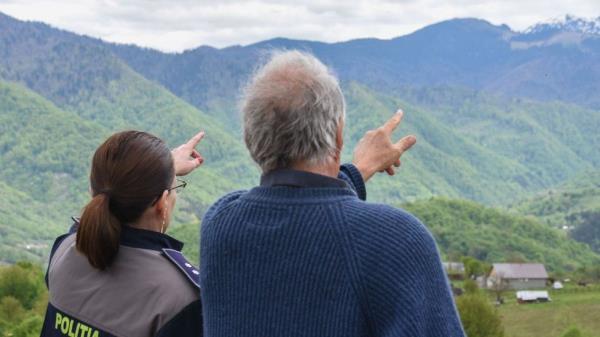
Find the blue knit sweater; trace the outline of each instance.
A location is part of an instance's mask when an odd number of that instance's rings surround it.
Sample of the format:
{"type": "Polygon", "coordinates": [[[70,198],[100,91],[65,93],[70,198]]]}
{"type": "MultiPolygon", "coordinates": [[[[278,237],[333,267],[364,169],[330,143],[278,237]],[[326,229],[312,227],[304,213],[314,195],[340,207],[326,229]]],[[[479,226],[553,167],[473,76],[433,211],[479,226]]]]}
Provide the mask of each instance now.
{"type": "Polygon", "coordinates": [[[465,336],[460,322],[434,240],[428,231],[415,217],[400,209],[380,204],[367,203],[364,183],[358,170],[353,165],[343,165],[338,179],[292,170],[277,171],[262,178],[261,186],[245,192],[235,192],[225,196],[210,208],[203,221],[201,237],[201,269],[200,274],[204,322],[204,335],[208,337],[246,337],[304,336],[308,337],[399,336],[465,336]]]}

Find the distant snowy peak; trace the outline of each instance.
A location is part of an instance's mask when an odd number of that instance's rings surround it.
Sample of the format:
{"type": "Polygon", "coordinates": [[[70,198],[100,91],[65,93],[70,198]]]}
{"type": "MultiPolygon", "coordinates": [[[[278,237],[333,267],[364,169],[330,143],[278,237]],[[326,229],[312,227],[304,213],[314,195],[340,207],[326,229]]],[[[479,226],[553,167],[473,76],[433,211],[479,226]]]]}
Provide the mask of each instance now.
{"type": "Polygon", "coordinates": [[[527,35],[544,35],[550,33],[550,34],[560,32],[573,32],[594,35],[600,35],[600,16],[596,18],[588,19],[577,17],[571,15],[567,15],[564,17],[550,20],[546,22],[539,23],[526,29],[523,33],[527,35]]]}

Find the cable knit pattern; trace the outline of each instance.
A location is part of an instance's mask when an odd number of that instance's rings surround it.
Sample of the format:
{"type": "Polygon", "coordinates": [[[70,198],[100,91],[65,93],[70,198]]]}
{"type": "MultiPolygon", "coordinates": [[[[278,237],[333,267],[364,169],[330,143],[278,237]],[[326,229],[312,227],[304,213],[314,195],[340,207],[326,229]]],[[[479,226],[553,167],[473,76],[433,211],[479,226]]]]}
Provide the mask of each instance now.
{"type": "Polygon", "coordinates": [[[348,182],[350,188],[334,187],[257,187],[249,191],[234,192],[222,198],[209,209],[203,221],[201,240],[201,276],[204,335],[210,337],[236,337],[315,336],[332,337],[373,336],[438,336],[451,337],[464,335],[433,237],[419,220],[401,209],[365,202],[366,192],[360,173],[353,165],[343,165],[339,177],[348,182]]]}

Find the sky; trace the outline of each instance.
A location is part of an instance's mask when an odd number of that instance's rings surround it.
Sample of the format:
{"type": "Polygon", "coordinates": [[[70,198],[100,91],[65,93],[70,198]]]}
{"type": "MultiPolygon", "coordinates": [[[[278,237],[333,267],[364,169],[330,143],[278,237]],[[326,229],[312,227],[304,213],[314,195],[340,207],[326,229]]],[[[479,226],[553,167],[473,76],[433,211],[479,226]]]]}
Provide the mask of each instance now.
{"type": "Polygon", "coordinates": [[[391,38],[408,34],[427,25],[452,18],[474,17],[484,19],[496,24],[508,24],[513,30],[523,30],[536,23],[558,18],[568,14],[586,18],[600,17],[600,0],[363,0],[309,0],[303,1],[247,0],[67,0],[0,0],[0,12],[25,20],[41,21],[56,27],[114,42],[135,44],[170,52],[178,52],[204,45],[223,47],[234,45],[245,45],[276,37],[334,42],[366,37],[391,38]]]}

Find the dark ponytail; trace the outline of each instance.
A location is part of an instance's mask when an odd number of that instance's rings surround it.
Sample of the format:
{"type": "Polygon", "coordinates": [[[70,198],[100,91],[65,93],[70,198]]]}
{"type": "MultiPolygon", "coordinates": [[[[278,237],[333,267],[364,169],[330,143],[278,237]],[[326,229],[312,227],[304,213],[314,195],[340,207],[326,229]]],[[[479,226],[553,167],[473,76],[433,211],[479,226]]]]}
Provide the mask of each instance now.
{"type": "Polygon", "coordinates": [[[95,152],[92,162],[90,181],[93,198],[84,208],[77,231],[76,244],[77,249],[86,256],[90,264],[97,269],[103,270],[109,267],[118,254],[122,226],[136,221],[153,202],[159,198],[163,192],[169,188],[174,178],[174,169],[171,153],[162,140],[145,132],[133,131],[125,131],[109,137],[95,152]]]}
{"type": "Polygon", "coordinates": [[[76,239],[77,249],[86,255],[90,264],[97,269],[104,270],[111,264],[118,252],[121,229],[121,225],[118,219],[110,212],[109,201],[109,196],[105,194],[97,194],[84,209],[81,217],[76,239]]]}

